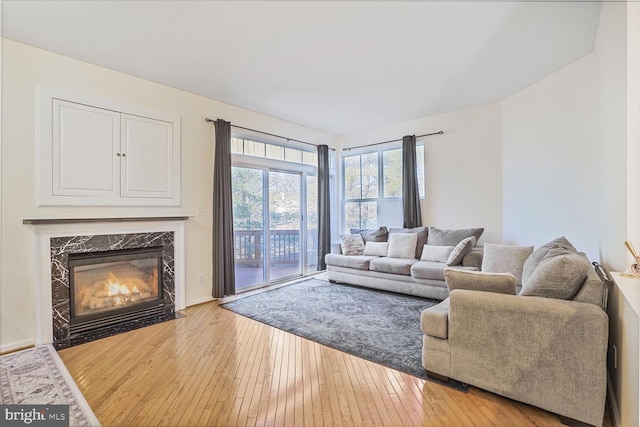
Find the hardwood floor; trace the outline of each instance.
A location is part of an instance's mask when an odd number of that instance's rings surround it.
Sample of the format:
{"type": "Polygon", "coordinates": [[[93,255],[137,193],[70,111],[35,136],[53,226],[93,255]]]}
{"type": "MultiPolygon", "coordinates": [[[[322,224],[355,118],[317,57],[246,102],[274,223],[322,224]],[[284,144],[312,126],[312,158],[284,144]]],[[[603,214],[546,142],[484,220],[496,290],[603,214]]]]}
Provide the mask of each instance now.
{"type": "Polygon", "coordinates": [[[360,359],[232,313],[213,302],[189,308],[185,311],[186,317],[60,351],[59,354],[103,426],[364,426],[561,426],[556,415],[474,388],[466,394],[360,359]]]}

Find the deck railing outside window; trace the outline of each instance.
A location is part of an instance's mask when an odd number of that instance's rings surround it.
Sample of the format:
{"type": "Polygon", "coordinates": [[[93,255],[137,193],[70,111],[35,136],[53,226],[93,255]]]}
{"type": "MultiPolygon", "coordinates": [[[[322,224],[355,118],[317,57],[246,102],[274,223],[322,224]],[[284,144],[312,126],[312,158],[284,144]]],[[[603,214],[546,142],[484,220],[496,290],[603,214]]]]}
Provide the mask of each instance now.
{"type": "MultiPolygon", "coordinates": [[[[271,230],[269,239],[270,257],[272,264],[297,264],[300,259],[300,230],[271,230]]],[[[235,245],[234,243],[236,265],[253,266],[258,267],[264,263],[262,250],[263,230],[238,230],[234,232],[235,245]]],[[[309,252],[316,253],[317,249],[317,230],[308,230],[308,238],[309,252]]]]}

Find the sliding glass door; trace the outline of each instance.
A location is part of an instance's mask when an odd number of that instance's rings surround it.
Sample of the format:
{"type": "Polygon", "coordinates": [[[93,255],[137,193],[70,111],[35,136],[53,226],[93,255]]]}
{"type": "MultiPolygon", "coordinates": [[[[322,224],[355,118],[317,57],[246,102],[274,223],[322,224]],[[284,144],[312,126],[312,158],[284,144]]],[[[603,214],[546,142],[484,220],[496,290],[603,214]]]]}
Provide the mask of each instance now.
{"type": "Polygon", "coordinates": [[[302,214],[309,209],[309,177],[299,172],[261,169],[235,166],[232,171],[233,192],[236,290],[241,291],[302,275],[304,266],[309,264],[309,246],[313,247],[315,239],[309,242],[309,230],[313,232],[314,226],[309,226],[307,219],[311,216],[302,214]]]}

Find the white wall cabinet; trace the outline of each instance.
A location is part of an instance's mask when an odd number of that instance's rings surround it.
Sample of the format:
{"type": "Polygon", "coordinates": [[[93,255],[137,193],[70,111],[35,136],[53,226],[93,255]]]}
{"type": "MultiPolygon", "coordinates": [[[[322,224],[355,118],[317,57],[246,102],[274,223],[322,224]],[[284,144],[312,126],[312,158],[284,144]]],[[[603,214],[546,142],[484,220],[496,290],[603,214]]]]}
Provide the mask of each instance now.
{"type": "Polygon", "coordinates": [[[47,94],[42,97],[39,168],[39,206],[61,205],[142,206],[179,206],[181,202],[180,119],[156,113],[141,114],[105,106],[61,99],[47,94]]]}

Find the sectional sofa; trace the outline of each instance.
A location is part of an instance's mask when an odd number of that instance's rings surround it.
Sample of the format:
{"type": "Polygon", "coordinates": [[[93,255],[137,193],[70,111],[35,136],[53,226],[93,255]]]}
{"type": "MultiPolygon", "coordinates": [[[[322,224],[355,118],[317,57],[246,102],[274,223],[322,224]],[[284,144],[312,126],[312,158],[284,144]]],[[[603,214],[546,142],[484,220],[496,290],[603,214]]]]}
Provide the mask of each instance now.
{"type": "Polygon", "coordinates": [[[606,312],[607,290],[584,254],[578,252],[566,238],[560,237],[538,248],[485,244],[482,272],[470,272],[448,269],[445,274],[450,292],[449,297],[440,303],[424,310],[421,316],[421,328],[424,334],[422,363],[429,376],[444,380],[451,378],[558,414],[564,424],[602,426],[604,416],[607,380],[606,364],[608,335],[608,318],[606,312]]]}
{"type": "Polygon", "coordinates": [[[350,234],[341,235],[341,242],[332,244],[332,252],[325,257],[328,279],[332,282],[344,283],[428,298],[443,300],[449,296],[443,271],[448,267],[472,271],[480,271],[482,262],[482,247],[475,245],[485,229],[481,228],[446,230],[426,226],[409,229],[405,228],[352,229],[350,234]]]}

